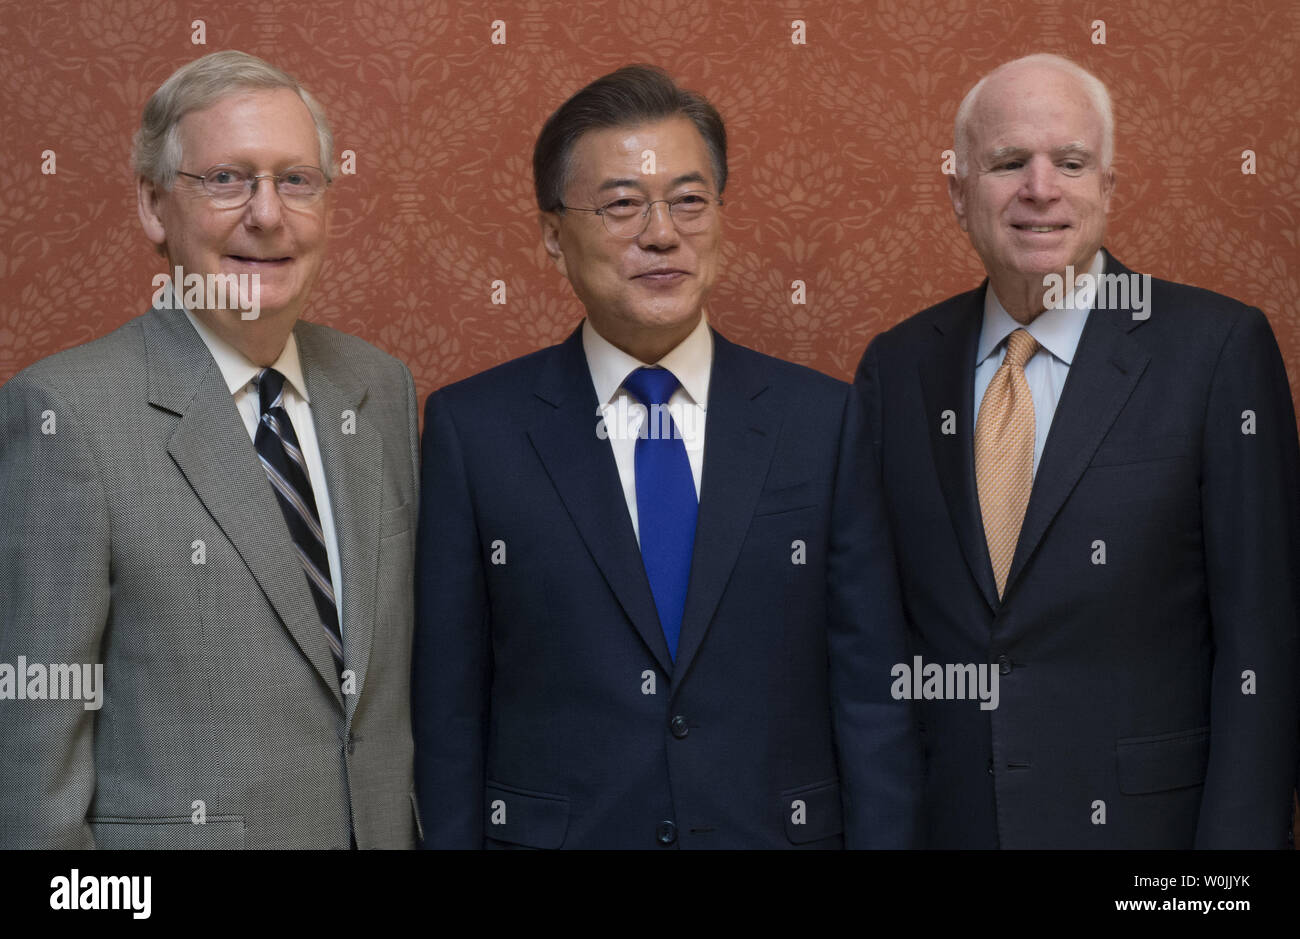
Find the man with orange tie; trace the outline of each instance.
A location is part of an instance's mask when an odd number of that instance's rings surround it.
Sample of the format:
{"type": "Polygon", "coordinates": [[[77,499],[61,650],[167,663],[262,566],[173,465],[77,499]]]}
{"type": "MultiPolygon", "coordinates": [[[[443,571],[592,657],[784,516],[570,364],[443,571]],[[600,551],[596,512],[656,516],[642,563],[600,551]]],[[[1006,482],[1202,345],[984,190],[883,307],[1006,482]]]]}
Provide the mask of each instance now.
{"type": "Polygon", "coordinates": [[[1298,489],[1296,426],[1285,369],[1262,311],[1210,292],[1132,273],[1101,247],[1114,183],[1112,105],[1103,83],[1067,59],[1037,54],[999,67],[971,89],[956,115],[957,175],[948,181],[954,212],[989,274],[982,286],[923,311],[873,340],[854,382],[881,473],[917,667],[977,665],[997,680],[996,707],[951,699],[938,687],[920,703],[926,765],[924,837],[931,848],[1193,848],[1282,847],[1288,844],[1296,753],[1298,489]]]}

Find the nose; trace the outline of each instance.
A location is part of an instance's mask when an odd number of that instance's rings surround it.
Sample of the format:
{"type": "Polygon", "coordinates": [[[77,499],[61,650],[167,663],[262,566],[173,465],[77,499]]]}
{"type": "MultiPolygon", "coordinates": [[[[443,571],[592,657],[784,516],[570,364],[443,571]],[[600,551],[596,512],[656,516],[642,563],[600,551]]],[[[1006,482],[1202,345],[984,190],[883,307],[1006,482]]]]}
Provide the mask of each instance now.
{"type": "Polygon", "coordinates": [[[281,222],[283,206],[273,178],[266,177],[256,179],[254,189],[250,199],[246,206],[245,222],[256,228],[273,228],[281,222]]]}
{"type": "Polygon", "coordinates": [[[1059,198],[1060,192],[1056,166],[1047,156],[1034,156],[1026,166],[1021,189],[1021,197],[1034,202],[1049,202],[1059,198]]]}
{"type": "Polygon", "coordinates": [[[679,242],[680,236],[672,219],[668,201],[658,201],[648,207],[649,216],[646,227],[637,240],[643,248],[655,248],[662,249],[671,247],[679,242]]]}

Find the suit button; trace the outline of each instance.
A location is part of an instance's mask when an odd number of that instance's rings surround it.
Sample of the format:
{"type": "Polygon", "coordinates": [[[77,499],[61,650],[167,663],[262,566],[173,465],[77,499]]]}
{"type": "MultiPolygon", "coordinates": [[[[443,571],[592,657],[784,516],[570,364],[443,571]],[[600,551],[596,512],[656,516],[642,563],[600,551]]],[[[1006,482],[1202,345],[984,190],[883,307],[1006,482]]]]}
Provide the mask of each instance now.
{"type": "Polygon", "coordinates": [[[681,739],[687,737],[689,730],[686,719],[681,715],[676,715],[670,723],[670,729],[674,737],[681,739]]]}
{"type": "Polygon", "coordinates": [[[987,767],[987,771],[990,776],[994,775],[994,770],[993,759],[989,758],[987,767]]]}
{"type": "Polygon", "coordinates": [[[676,841],[677,833],[677,829],[675,823],[670,820],[664,820],[659,823],[656,830],[656,838],[659,843],[666,846],[672,844],[676,841]]]}
{"type": "Polygon", "coordinates": [[[1002,675],[1007,675],[1011,673],[1013,669],[1012,661],[1004,654],[997,657],[997,662],[1001,676],[1002,675]]]}

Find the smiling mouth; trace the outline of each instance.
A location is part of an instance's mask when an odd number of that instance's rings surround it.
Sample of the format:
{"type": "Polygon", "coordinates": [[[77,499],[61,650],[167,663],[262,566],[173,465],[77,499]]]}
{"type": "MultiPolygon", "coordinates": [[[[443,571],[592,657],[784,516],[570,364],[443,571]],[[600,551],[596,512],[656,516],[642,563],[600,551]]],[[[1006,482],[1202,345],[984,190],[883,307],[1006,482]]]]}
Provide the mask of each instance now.
{"type": "Polygon", "coordinates": [[[1012,227],[1018,230],[1036,233],[1049,233],[1063,230],[1070,227],[1069,225],[1061,224],[1059,225],[1013,225],[1012,227]]]}
{"type": "Polygon", "coordinates": [[[254,264],[276,264],[285,263],[291,261],[292,257],[262,258],[234,255],[225,256],[239,263],[254,264]]]}

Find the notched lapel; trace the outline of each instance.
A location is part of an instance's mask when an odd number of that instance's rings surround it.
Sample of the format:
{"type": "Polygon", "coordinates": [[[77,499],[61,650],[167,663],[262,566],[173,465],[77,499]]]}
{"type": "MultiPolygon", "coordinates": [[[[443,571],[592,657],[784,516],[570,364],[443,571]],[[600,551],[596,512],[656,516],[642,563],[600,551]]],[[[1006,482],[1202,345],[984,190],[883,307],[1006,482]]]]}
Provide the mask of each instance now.
{"type": "Polygon", "coordinates": [[[240,554],[267,599],[342,708],[336,669],[303,571],[273,493],[228,388],[206,347],[180,311],[155,310],[145,322],[151,403],[180,415],[168,445],[168,452],[206,508],[240,554]]]}
{"type": "Polygon", "coordinates": [[[580,329],[553,352],[535,392],[545,404],[527,431],[533,446],[592,557],[621,606],[666,674],[672,675],[674,670],[630,519],[610,443],[597,436],[597,402],[581,340],[580,329]]]}
{"type": "Polygon", "coordinates": [[[346,709],[349,721],[363,692],[374,634],[380,526],[382,513],[384,457],[383,441],[367,409],[366,386],[328,341],[330,334],[318,329],[297,332],[301,359],[333,515],[341,568],[341,619],[346,669],[355,673],[355,693],[346,696],[346,709]]]}
{"type": "Polygon", "coordinates": [[[691,569],[683,616],[673,686],[676,693],[702,643],[735,567],[772,459],[782,420],[778,404],[767,395],[768,379],[747,369],[735,346],[714,331],[714,356],[709,386],[701,492],[691,569]]]}
{"type": "Polygon", "coordinates": [[[975,422],[974,385],[975,358],[983,317],[985,282],[984,289],[975,290],[968,302],[952,310],[946,319],[935,324],[939,354],[925,357],[919,366],[927,424],[937,475],[960,547],[969,569],[991,611],[997,608],[997,592],[979,506],[974,464],[973,431],[975,422]],[[955,411],[955,433],[945,434],[942,416],[945,411],[955,411]]]}
{"type": "MultiPolygon", "coordinates": [[[[1134,390],[1151,358],[1130,333],[1141,325],[1129,309],[1092,311],[1089,315],[1055,412],[1031,493],[1008,578],[1005,601],[1044,536],[1134,390]]],[[[1107,271],[1124,270],[1107,255],[1107,271]]]]}

